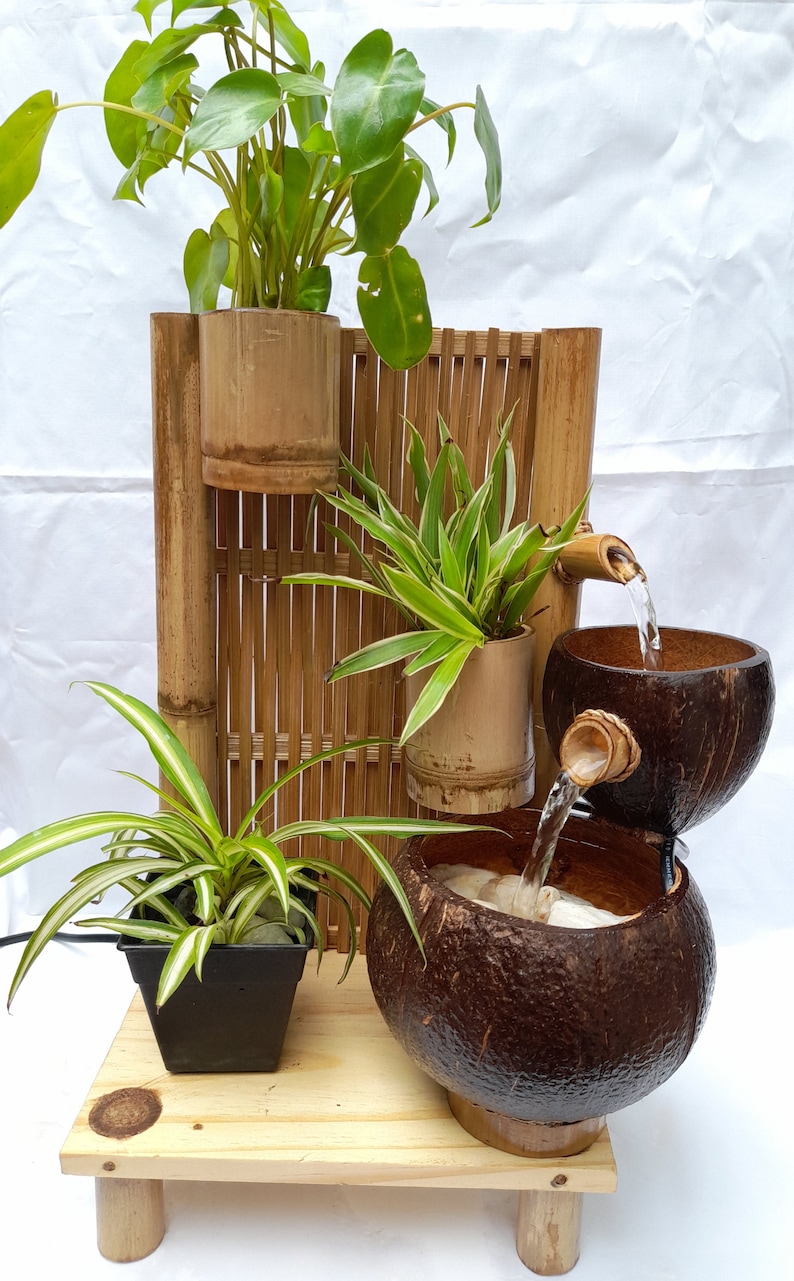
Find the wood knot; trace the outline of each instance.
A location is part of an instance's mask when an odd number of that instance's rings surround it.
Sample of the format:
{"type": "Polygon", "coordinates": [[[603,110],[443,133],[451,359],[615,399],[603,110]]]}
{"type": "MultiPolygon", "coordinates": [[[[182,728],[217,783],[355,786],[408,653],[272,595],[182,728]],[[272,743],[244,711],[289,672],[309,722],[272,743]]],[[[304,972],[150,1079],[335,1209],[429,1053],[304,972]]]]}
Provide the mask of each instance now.
{"type": "Polygon", "coordinates": [[[557,1188],[565,1186],[567,1183],[567,1176],[563,1174],[557,1174],[551,1181],[551,1186],[557,1188]]]}
{"type": "Polygon", "coordinates": [[[152,1090],[141,1088],[124,1088],[103,1096],[94,1104],[89,1115],[89,1126],[96,1133],[108,1138],[125,1139],[142,1132],[154,1125],[161,1115],[162,1105],[159,1095],[152,1090]]]}

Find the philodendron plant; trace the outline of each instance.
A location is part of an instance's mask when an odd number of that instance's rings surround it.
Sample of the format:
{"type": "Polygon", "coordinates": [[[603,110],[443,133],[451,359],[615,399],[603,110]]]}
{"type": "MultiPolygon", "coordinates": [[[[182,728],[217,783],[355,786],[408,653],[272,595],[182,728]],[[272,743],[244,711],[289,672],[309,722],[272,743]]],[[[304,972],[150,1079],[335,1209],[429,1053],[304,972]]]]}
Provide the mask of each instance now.
{"type": "Polygon", "coordinates": [[[171,0],[170,24],[153,36],[153,18],[165,0],[139,0],[133,7],[143,18],[150,38],[133,40],[111,72],[100,101],[62,103],[50,89],[35,93],[0,126],[0,226],[4,225],[36,185],[44,144],[57,115],[77,106],[101,106],[111,148],[125,170],[114,196],[139,202],[149,179],[174,162],[214,184],[221,202],[211,228],[193,230],[186,244],[184,270],[193,312],[215,309],[221,286],[230,288],[232,307],[276,307],[325,312],[331,295],[331,272],[326,260],[332,252],[361,253],[358,300],[362,322],[376,350],[393,368],[408,368],[425,356],[431,339],[431,320],[421,268],[399,242],[413,216],[423,182],[428,192],[428,212],[439,200],[433,173],[407,140],[420,127],[433,122],[444,131],[449,160],[456,146],[455,109],[472,109],[475,136],[485,155],[487,208],[481,223],[489,220],[500,202],[501,166],[497,134],[480,87],[474,101],[440,106],[425,95],[425,77],[411,52],[394,48],[387,31],[373,30],[349,50],[331,87],[323,63],[312,58],[307,37],[277,0],[171,0]],[[196,54],[217,55],[219,45],[229,72],[207,85],[196,54]]]}
{"type": "Polygon", "coordinates": [[[0,849],[0,877],[32,860],[85,839],[107,836],[106,860],[89,866],[75,876],[73,885],[48,911],[26,945],[9,992],[9,1005],[29,968],[56,932],[81,910],[117,885],[131,896],[119,915],[79,919],[77,925],[111,930],[141,940],[170,945],[160,979],[156,1004],[163,1005],[193,968],[200,980],[204,958],[213,944],[304,942],[313,936],[321,959],[322,933],[317,918],[298,892],[321,893],[336,901],[348,916],[350,940],[345,977],[356,950],[356,931],[352,908],[340,890],[346,890],[369,911],[370,899],[360,882],[342,867],[325,858],[289,857],[281,848],[305,836],[318,836],[331,841],[353,840],[395,896],[422,953],[423,947],[407,898],[390,865],[369,839],[374,835],[408,836],[418,832],[472,830],[464,826],[429,820],[349,816],[327,819],[305,819],[270,829],[259,816],[282,786],[319,761],[384,740],[364,739],[319,753],[283,774],[260,793],[233,836],[225,836],[204,781],[192,758],[159,715],[143,702],[103,683],[85,682],[143,735],[159,768],[176,793],[173,798],[139,777],[131,776],[161,797],[168,805],[153,815],[114,811],[84,814],[51,823],[0,849]]]}
{"type": "Polygon", "coordinates": [[[421,436],[410,422],[406,461],[413,475],[420,512],[418,525],[397,509],[377,480],[369,451],[365,447],[362,472],[344,457],[341,466],[361,493],[361,498],[344,488],[323,498],[376,541],[377,555],[366,554],[341,527],[326,526],[363,566],[365,578],[309,572],[284,577],[280,581],[349,588],[389,599],[405,620],[409,629],[376,641],[337,662],[327,677],[331,681],[410,658],[405,674],[435,668],[407,716],[400,741],[401,746],[436,713],[455,684],[469,656],[488,641],[514,635],[539,586],[575,530],[585,508],[589,491],[561,526],[546,530],[525,520],[512,524],[516,492],[515,458],[509,438],[512,413],[502,427],[482,485],[474,487],[462,453],[439,414],[440,451],[431,470],[421,436]]]}

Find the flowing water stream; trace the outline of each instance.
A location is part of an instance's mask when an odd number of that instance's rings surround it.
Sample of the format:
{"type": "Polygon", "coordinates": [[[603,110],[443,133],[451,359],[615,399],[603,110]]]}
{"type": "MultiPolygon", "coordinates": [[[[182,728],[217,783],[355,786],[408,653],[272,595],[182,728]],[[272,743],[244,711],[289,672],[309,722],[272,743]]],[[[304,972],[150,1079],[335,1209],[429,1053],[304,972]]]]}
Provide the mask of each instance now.
{"type": "Polygon", "coordinates": [[[607,554],[610,562],[618,573],[627,591],[638,629],[638,636],[644,670],[659,671],[664,670],[664,663],[661,641],[654,607],[648,587],[646,574],[638,563],[617,549],[610,549],[607,554]]]}
{"type": "Polygon", "coordinates": [[[538,897],[551,865],[561,831],[575,803],[587,788],[574,783],[566,771],[562,770],[558,775],[545,803],[538,826],[532,849],[516,890],[513,902],[513,914],[532,920],[536,914],[538,897]]]}

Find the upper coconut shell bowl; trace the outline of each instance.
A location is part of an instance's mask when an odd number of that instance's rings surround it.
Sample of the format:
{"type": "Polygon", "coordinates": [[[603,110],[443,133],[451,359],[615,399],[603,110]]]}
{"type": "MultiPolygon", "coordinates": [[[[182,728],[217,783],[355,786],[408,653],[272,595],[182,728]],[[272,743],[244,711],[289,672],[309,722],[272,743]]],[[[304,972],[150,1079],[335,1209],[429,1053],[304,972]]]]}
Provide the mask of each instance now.
{"type": "Polygon", "coordinates": [[[548,657],[544,680],[543,707],[545,726],[553,751],[558,754],[562,736],[577,714],[593,707],[616,714],[628,723],[643,754],[637,769],[624,783],[596,785],[586,793],[597,814],[629,827],[667,835],[678,834],[710,817],[734,795],[753,771],[764,749],[771,726],[774,703],[774,682],[768,652],[745,640],[706,632],[667,628],[660,630],[665,671],[643,671],[636,627],[601,627],[569,631],[556,639],[548,657]]]}
{"type": "Polygon", "coordinates": [[[435,879],[428,868],[437,863],[467,863],[500,873],[521,871],[531,848],[540,814],[523,808],[487,816],[498,831],[411,839],[400,851],[394,865],[415,914],[428,958],[426,967],[393,896],[384,886],[377,890],[367,932],[367,959],[374,996],[393,1034],[411,1058],[435,1080],[464,1100],[519,1121],[567,1123],[601,1116],[638,1101],[667,1079],[684,1061],[705,1019],[713,986],[715,962],[714,943],[707,910],[697,887],[680,865],[672,892],[661,896],[657,851],[625,831],[614,830],[594,819],[568,819],[548,881],[621,915],[637,913],[633,920],[603,928],[569,929],[519,919],[468,901],[435,879]]]}

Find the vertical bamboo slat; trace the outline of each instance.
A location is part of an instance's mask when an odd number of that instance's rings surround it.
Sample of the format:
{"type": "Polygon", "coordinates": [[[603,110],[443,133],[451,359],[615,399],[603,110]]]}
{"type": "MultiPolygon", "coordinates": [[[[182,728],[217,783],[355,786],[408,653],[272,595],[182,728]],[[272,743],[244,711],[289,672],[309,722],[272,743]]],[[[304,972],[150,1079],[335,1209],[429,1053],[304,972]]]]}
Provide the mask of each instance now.
{"type": "Polygon", "coordinates": [[[217,696],[214,492],[201,481],[198,329],[196,316],[178,313],[161,313],[151,316],[155,543],[157,594],[158,700],[161,714],[196,761],[213,798],[217,798],[216,709],[217,696]]]}
{"type": "MultiPolygon", "coordinates": [[[[366,551],[372,542],[321,501],[307,529],[307,499],[219,493],[216,531],[211,492],[201,485],[198,437],[198,359],[194,317],[156,317],[154,329],[157,458],[159,642],[163,706],[211,772],[215,758],[215,702],[222,820],[234,826],[263,786],[307,756],[361,737],[398,735],[404,717],[404,694],[397,666],[328,685],[323,677],[337,659],[400,625],[392,608],[375,597],[342,590],[278,585],[280,576],[305,569],[362,576],[360,562],[322,526],[324,521],[339,524],[366,551]],[[216,592],[218,613],[217,676],[215,667],[216,592]]],[[[594,329],[507,335],[495,329],[484,332],[436,331],[428,359],[404,375],[383,366],[359,330],[341,331],[341,439],[343,451],[361,467],[366,444],[394,502],[416,516],[413,482],[404,465],[404,416],[417,427],[432,464],[438,452],[438,412],[449,425],[478,484],[496,442],[496,421],[517,403],[512,432],[518,470],[515,518],[556,522],[576,504],[589,482],[599,334],[594,329]]],[[[290,784],[279,800],[278,820],[359,813],[416,813],[403,788],[399,752],[385,745],[334,758],[290,784]]],[[[538,686],[553,635],[575,617],[577,592],[552,581],[530,609],[553,606],[536,619],[538,686]]],[[[352,843],[322,845],[313,839],[304,852],[342,861],[370,887],[374,881],[367,860],[352,843]]],[[[347,921],[323,900],[317,905],[331,945],[347,948],[347,921]]],[[[383,841],[380,847],[391,856],[395,843],[383,841]]]]}

